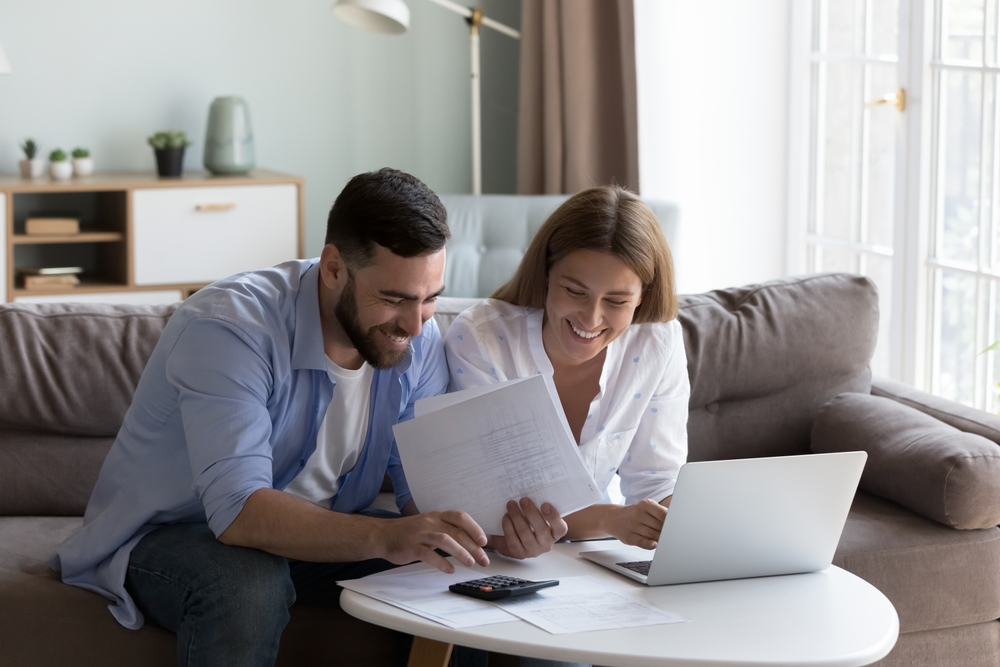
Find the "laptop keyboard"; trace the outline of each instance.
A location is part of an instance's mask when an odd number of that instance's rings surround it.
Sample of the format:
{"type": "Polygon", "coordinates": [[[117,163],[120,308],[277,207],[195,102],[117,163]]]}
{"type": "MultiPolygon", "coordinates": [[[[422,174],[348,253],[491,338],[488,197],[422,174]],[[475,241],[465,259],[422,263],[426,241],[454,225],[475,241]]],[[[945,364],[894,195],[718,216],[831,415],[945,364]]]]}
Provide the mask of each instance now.
{"type": "Polygon", "coordinates": [[[640,574],[644,576],[648,576],[651,563],[651,560],[641,560],[643,561],[621,562],[615,564],[622,567],[623,567],[640,574]]]}

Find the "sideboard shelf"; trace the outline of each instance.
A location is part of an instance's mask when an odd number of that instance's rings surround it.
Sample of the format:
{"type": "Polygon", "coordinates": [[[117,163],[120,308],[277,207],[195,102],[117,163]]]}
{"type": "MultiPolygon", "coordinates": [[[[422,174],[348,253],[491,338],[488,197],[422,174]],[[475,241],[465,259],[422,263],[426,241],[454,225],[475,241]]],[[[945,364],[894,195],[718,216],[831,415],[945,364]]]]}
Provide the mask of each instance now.
{"type": "Polygon", "coordinates": [[[80,243],[95,243],[118,242],[124,240],[124,234],[117,232],[82,232],[78,234],[68,235],[34,235],[14,234],[12,240],[13,245],[28,244],[80,243]]]}
{"type": "Polygon", "coordinates": [[[126,285],[121,284],[87,280],[82,280],[81,284],[69,290],[65,289],[60,290],[52,289],[30,289],[16,288],[10,291],[13,297],[10,301],[16,301],[18,297],[57,296],[115,294],[125,291],[131,293],[169,291],[176,291],[184,293],[185,298],[189,293],[196,291],[198,286],[188,285],[165,285],[154,288],[128,289],[126,285]]]}
{"type": "Polygon", "coordinates": [[[3,242],[0,258],[0,301],[99,301],[137,303],[161,303],[184,298],[209,283],[235,273],[268,266],[304,255],[304,179],[260,168],[242,176],[215,176],[202,172],[190,172],[179,178],[161,178],[151,173],[98,173],[86,178],[61,181],[0,175],[0,232],[3,242]],[[83,267],[80,285],[41,289],[24,289],[19,270],[65,266],[83,267]],[[44,216],[78,218],[81,233],[69,235],[26,235],[25,219],[44,216]]]}

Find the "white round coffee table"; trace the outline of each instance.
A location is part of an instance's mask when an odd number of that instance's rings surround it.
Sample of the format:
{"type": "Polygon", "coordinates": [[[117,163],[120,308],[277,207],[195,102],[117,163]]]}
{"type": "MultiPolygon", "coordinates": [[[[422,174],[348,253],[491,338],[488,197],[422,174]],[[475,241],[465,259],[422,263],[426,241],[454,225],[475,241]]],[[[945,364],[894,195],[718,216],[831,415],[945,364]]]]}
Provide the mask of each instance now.
{"type": "MultiPolygon", "coordinates": [[[[683,623],[554,636],[524,621],[519,621],[455,630],[347,589],[341,594],[341,608],[359,619],[432,641],[416,640],[409,665],[441,665],[454,644],[515,655],[619,667],[712,667],[750,665],[852,667],[871,664],[887,655],[896,642],[899,627],[897,613],[885,596],[865,581],[835,566],[818,573],[669,586],[646,587],[578,557],[577,551],[619,547],[618,541],[559,544],[552,552],[534,560],[514,561],[491,554],[492,564],[483,572],[537,579],[590,575],[612,588],[639,590],[650,603],[690,619],[683,623]]],[[[424,569],[423,563],[406,567],[424,569]]]]}

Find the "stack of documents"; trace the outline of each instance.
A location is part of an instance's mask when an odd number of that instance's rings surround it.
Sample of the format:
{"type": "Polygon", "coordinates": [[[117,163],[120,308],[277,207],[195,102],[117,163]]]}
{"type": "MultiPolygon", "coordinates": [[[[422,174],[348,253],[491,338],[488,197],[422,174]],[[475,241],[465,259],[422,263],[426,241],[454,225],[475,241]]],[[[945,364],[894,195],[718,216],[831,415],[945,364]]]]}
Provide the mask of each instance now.
{"type": "Polygon", "coordinates": [[[79,274],[83,272],[83,267],[18,267],[17,271],[23,278],[24,289],[60,288],[73,287],[80,284],[79,274]]]}
{"type": "Polygon", "coordinates": [[[518,618],[484,601],[450,592],[447,587],[455,583],[480,578],[482,573],[456,565],[456,572],[450,575],[436,569],[422,570],[416,572],[398,573],[388,572],[359,579],[336,582],[342,587],[368,596],[452,628],[460,628],[514,621],[518,618]]]}
{"type": "Polygon", "coordinates": [[[536,593],[493,603],[499,608],[552,634],[564,634],[597,630],[616,629],[683,622],[685,618],[677,614],[654,607],[629,590],[612,590],[588,575],[561,579],[559,586],[541,590],[536,593]]]}
{"type": "Polygon", "coordinates": [[[502,521],[508,501],[528,497],[538,506],[547,501],[563,516],[603,500],[603,494],[582,461],[574,438],[559,406],[558,396],[550,374],[536,376],[429,398],[416,402],[416,418],[393,426],[402,463],[414,502],[421,512],[440,510],[461,510],[469,514],[487,534],[502,535],[502,521]]]}
{"type": "Polygon", "coordinates": [[[482,577],[482,572],[456,566],[456,572],[451,575],[432,569],[401,573],[384,573],[356,580],[338,582],[342,587],[371,597],[452,628],[463,628],[507,622],[521,619],[552,634],[563,634],[588,631],[646,626],[686,621],[682,616],[652,606],[628,589],[612,590],[593,577],[581,576],[561,579],[559,585],[528,595],[495,602],[487,602],[447,591],[450,584],[482,577]]]}

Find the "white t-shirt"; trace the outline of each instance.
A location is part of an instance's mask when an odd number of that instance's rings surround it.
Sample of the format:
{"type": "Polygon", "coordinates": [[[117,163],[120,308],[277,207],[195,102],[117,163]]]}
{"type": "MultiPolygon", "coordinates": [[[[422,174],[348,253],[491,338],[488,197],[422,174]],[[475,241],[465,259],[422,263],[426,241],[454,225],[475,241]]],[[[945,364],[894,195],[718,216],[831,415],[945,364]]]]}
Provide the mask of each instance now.
{"type": "Polygon", "coordinates": [[[295,495],[329,508],[331,499],[337,494],[341,476],[353,469],[364,443],[368,428],[371,383],[374,375],[374,368],[365,362],[358,370],[343,369],[326,358],[328,378],[335,383],[333,397],[318,431],[316,448],[304,467],[284,490],[295,495]]]}
{"type": "MultiPolygon", "coordinates": [[[[673,493],[678,471],[687,458],[687,421],[690,390],[681,325],[677,321],[632,325],[608,346],[597,395],[592,402],[581,434],[579,449],[583,461],[602,489],[607,489],[617,470],[621,479],[621,491],[628,504],[649,498],[658,502],[673,493]]],[[[542,341],[543,310],[515,306],[492,298],[463,311],[448,329],[444,340],[453,391],[554,371],[542,341]]]]}

